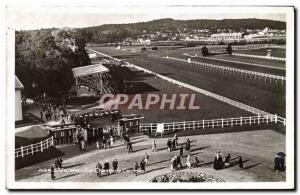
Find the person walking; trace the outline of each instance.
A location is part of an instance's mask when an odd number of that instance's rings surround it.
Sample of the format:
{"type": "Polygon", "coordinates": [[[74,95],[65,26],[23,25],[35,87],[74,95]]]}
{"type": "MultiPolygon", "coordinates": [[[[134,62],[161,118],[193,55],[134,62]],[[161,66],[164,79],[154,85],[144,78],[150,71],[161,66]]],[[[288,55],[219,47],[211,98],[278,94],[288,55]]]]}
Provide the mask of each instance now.
{"type": "Polygon", "coordinates": [[[144,159],[142,159],[140,163],[141,171],[141,172],[145,173],[145,167],[146,163],[144,159]]]}
{"type": "Polygon", "coordinates": [[[114,173],[116,173],[118,168],[118,161],[119,160],[115,159],[112,164],[114,173]]]}
{"type": "Polygon", "coordinates": [[[50,172],[52,181],[53,179],[54,181],[56,177],[55,176],[55,169],[53,165],[51,165],[51,171],[50,172]]]}
{"type": "Polygon", "coordinates": [[[179,150],[180,151],[179,155],[182,159],[184,151],[183,146],[182,145],[179,150]]]}
{"type": "Polygon", "coordinates": [[[191,168],[190,155],[188,153],[186,164],[188,169],[192,169],[191,168]]]}
{"type": "Polygon", "coordinates": [[[156,144],[155,139],[153,139],[152,144],[152,152],[156,151],[157,152],[156,144]]]}
{"type": "Polygon", "coordinates": [[[178,137],[176,133],[174,136],[174,139],[177,147],[179,145],[178,142],[178,137]]]}
{"type": "Polygon", "coordinates": [[[104,168],[106,174],[107,172],[109,175],[109,170],[110,166],[108,161],[106,160],[104,164],[104,168]]]}
{"type": "Polygon", "coordinates": [[[59,156],[58,160],[58,164],[59,168],[63,169],[61,168],[63,168],[62,163],[63,161],[59,156]]]}
{"type": "Polygon", "coordinates": [[[96,142],[96,147],[98,151],[100,149],[100,145],[98,139],[96,142]]]}
{"type": "Polygon", "coordinates": [[[149,156],[145,151],[144,158],[145,164],[148,165],[149,156]]]}
{"type": "Polygon", "coordinates": [[[43,111],[41,109],[40,114],[40,119],[43,120],[43,111]]]}
{"type": "Polygon", "coordinates": [[[175,161],[174,157],[172,157],[170,163],[171,172],[172,171],[176,170],[175,169],[174,164],[174,159],[175,161]]]}
{"type": "Polygon", "coordinates": [[[196,154],[194,157],[195,162],[194,163],[194,167],[198,167],[200,163],[200,161],[197,156],[196,154]]]}
{"type": "Polygon", "coordinates": [[[279,156],[278,161],[279,159],[279,171],[285,171],[286,167],[285,169],[285,157],[283,156],[279,156]]]}
{"type": "Polygon", "coordinates": [[[172,140],[172,151],[176,150],[176,141],[174,137],[172,140]]]}
{"type": "Polygon", "coordinates": [[[191,152],[191,147],[189,137],[186,142],[186,148],[185,149],[190,152],[189,153],[191,152]]]}
{"type": "Polygon", "coordinates": [[[230,167],[230,164],[231,156],[229,152],[225,158],[225,162],[224,163],[225,167],[230,167]]]}
{"type": "Polygon", "coordinates": [[[275,155],[274,162],[274,171],[278,172],[280,168],[279,163],[279,159],[278,155],[275,155]]]}
{"type": "Polygon", "coordinates": [[[102,166],[100,162],[99,161],[96,165],[96,173],[99,178],[101,176],[102,166]]]}
{"type": "Polygon", "coordinates": [[[132,143],[133,142],[128,142],[128,153],[133,152],[132,143]]]}
{"type": "Polygon", "coordinates": [[[136,160],[133,167],[133,171],[136,176],[138,175],[138,170],[139,166],[137,161],[136,160]]]}
{"type": "Polygon", "coordinates": [[[172,143],[170,139],[168,139],[167,143],[168,151],[171,152],[172,144],[172,143]]]}
{"type": "Polygon", "coordinates": [[[113,136],[110,136],[110,147],[112,147],[114,143],[114,139],[113,136]]]}
{"type": "Polygon", "coordinates": [[[238,160],[239,164],[239,168],[242,169],[244,168],[243,164],[243,160],[241,156],[239,156],[239,162],[238,160]]]}
{"type": "Polygon", "coordinates": [[[179,156],[175,156],[176,162],[176,166],[177,164],[176,169],[179,165],[181,170],[183,167],[182,165],[180,156],[178,155],[179,156]]]}

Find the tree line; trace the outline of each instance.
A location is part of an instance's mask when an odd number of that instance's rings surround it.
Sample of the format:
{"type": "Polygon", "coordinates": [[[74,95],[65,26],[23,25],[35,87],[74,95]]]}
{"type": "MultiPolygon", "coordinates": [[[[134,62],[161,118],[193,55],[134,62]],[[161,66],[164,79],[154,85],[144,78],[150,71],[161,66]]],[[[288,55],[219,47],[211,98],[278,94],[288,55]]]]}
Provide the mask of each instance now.
{"type": "Polygon", "coordinates": [[[98,26],[76,29],[76,31],[82,35],[87,42],[98,43],[109,43],[122,41],[128,37],[135,39],[144,33],[154,33],[158,31],[163,33],[168,32],[176,33],[184,31],[199,29],[207,29],[213,32],[217,32],[218,29],[229,29],[235,31],[244,31],[247,29],[255,30],[256,29],[263,29],[266,27],[273,29],[286,29],[286,24],[285,22],[252,18],[248,19],[234,19],[212,20],[203,19],[191,20],[176,20],[169,18],[146,22],[142,22],[126,24],[106,24],[98,26]]]}

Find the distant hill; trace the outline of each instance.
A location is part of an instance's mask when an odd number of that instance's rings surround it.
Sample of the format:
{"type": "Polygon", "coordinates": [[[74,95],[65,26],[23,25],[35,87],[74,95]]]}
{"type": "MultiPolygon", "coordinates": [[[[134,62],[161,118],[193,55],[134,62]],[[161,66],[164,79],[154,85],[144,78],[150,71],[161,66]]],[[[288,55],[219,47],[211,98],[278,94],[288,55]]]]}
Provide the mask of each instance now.
{"type": "Polygon", "coordinates": [[[85,38],[86,42],[112,42],[121,41],[128,37],[135,38],[143,33],[143,31],[149,33],[153,33],[157,31],[164,32],[176,32],[184,30],[188,31],[195,29],[208,29],[213,32],[219,29],[229,29],[238,31],[242,31],[248,29],[262,29],[266,27],[273,29],[284,29],[287,27],[285,22],[270,20],[250,18],[248,19],[234,19],[212,20],[205,19],[189,20],[176,20],[169,18],[164,19],[154,20],[152,21],[135,23],[123,24],[106,24],[98,26],[76,29],[77,33],[78,33],[85,38]]]}

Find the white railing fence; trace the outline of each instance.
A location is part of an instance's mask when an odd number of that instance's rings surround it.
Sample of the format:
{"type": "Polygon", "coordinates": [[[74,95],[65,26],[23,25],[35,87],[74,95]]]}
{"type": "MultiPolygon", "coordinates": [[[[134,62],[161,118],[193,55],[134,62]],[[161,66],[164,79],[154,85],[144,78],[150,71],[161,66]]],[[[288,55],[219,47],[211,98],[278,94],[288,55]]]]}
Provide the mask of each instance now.
{"type": "MultiPolygon", "coordinates": [[[[281,123],[285,126],[286,124],[286,119],[279,117],[275,114],[276,115],[252,116],[247,117],[227,118],[216,119],[193,121],[171,122],[163,123],[164,125],[164,132],[173,132],[177,130],[189,130],[204,129],[222,127],[220,128],[237,126],[250,125],[260,124],[281,123]]],[[[156,132],[157,127],[157,123],[149,123],[145,124],[141,124],[140,127],[140,132],[148,132],[149,130],[152,132],[156,132]]]]}
{"type": "Polygon", "coordinates": [[[172,60],[176,61],[182,64],[189,65],[198,65],[204,67],[202,68],[213,69],[218,70],[224,73],[227,72],[231,74],[235,74],[234,73],[241,76],[245,76],[248,78],[253,79],[251,78],[256,79],[256,78],[260,79],[260,78],[266,82],[268,79],[271,83],[271,81],[275,81],[276,85],[279,80],[283,86],[283,84],[286,79],[286,78],[282,76],[269,74],[258,72],[246,70],[224,66],[217,65],[206,63],[198,62],[194,61],[190,61],[183,59],[171,57],[167,56],[168,57],[162,57],[163,59],[172,60]]]}
{"type": "Polygon", "coordinates": [[[286,61],[286,58],[283,58],[271,56],[264,56],[256,55],[246,54],[236,53],[232,53],[232,55],[236,56],[247,57],[251,58],[266,59],[280,61],[286,61]]]}
{"type": "Polygon", "coordinates": [[[42,152],[52,146],[54,146],[54,143],[53,136],[45,140],[35,144],[33,144],[26,146],[21,146],[20,148],[16,149],[15,150],[15,158],[27,156],[25,155],[33,155],[35,153],[42,152]]]}

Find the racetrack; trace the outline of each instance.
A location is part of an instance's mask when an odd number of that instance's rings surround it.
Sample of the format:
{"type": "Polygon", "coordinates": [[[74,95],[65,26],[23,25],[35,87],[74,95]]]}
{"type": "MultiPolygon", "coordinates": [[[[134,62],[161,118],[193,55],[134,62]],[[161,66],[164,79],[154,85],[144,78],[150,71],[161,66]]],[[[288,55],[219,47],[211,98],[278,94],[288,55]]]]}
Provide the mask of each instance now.
{"type": "Polygon", "coordinates": [[[146,52],[142,52],[133,54],[127,51],[119,50],[113,48],[95,47],[94,50],[123,59],[138,66],[151,70],[158,73],[180,81],[209,91],[246,104],[273,114],[277,114],[280,116],[285,117],[285,86],[280,84],[271,83],[260,80],[249,79],[234,75],[223,74],[223,73],[216,71],[190,68],[176,62],[163,59],[158,56],[154,57],[146,52]]]}

